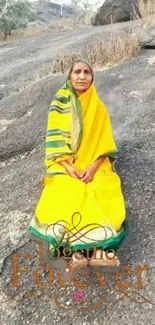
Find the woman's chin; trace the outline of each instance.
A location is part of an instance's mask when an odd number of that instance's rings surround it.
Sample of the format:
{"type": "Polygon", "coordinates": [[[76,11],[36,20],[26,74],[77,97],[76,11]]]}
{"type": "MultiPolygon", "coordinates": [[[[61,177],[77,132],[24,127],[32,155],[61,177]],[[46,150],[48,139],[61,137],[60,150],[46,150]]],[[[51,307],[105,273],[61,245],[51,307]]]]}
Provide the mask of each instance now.
{"type": "Polygon", "coordinates": [[[85,92],[88,88],[87,88],[83,86],[82,86],[80,87],[79,87],[75,89],[77,93],[81,93],[85,92]]]}

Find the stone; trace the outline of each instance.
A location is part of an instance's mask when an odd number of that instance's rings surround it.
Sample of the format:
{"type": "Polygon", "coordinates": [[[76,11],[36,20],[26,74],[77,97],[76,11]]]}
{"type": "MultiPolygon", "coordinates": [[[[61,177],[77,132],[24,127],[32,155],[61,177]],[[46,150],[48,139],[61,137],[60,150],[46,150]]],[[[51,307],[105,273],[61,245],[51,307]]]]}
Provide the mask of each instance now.
{"type": "Polygon", "coordinates": [[[41,321],[42,323],[46,320],[46,316],[44,316],[41,321]]]}
{"type": "Polygon", "coordinates": [[[154,49],[155,47],[155,26],[154,26],[150,28],[142,31],[140,34],[140,45],[142,48],[149,49],[154,49]]]}
{"type": "Polygon", "coordinates": [[[94,26],[112,24],[110,23],[123,22],[128,21],[133,19],[134,10],[136,10],[136,0],[114,0],[116,1],[110,0],[106,0],[103,4],[94,18],[92,18],[92,23],[94,26]]]}
{"type": "Polygon", "coordinates": [[[66,305],[70,305],[71,303],[71,301],[67,301],[66,304],[66,305]]]}

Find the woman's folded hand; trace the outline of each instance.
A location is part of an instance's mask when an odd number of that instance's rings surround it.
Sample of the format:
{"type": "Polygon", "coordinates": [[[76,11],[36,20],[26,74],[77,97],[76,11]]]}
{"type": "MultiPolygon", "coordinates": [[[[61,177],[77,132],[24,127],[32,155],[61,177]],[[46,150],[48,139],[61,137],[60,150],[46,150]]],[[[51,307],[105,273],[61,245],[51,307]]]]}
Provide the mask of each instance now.
{"type": "Polygon", "coordinates": [[[72,177],[80,179],[80,172],[75,169],[76,168],[70,165],[66,166],[65,165],[66,170],[69,176],[70,175],[72,177]]]}
{"type": "Polygon", "coordinates": [[[89,167],[80,174],[80,177],[81,181],[82,181],[86,184],[92,181],[94,177],[94,175],[96,171],[97,170],[93,167],[95,166],[91,166],[89,167]]]}
{"type": "Polygon", "coordinates": [[[88,183],[92,181],[96,172],[104,160],[105,158],[105,156],[101,157],[100,157],[91,165],[80,174],[80,177],[81,181],[82,181],[87,184],[88,183]]]}
{"type": "Polygon", "coordinates": [[[58,163],[65,167],[67,174],[71,176],[72,177],[80,179],[80,172],[75,169],[75,167],[74,167],[71,165],[70,165],[68,161],[62,161],[58,163]]]}

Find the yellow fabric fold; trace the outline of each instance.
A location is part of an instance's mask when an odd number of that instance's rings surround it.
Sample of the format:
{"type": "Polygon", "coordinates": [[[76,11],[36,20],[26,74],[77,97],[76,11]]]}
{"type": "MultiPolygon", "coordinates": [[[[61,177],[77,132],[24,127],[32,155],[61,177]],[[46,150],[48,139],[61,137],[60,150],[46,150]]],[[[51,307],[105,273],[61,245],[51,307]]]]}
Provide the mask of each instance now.
{"type": "Polygon", "coordinates": [[[113,136],[111,124],[109,115],[107,110],[105,106],[99,98],[93,83],[90,88],[84,93],[79,97],[82,109],[83,129],[83,134],[82,139],[77,155],[78,159],[80,162],[80,168],[86,168],[91,164],[99,157],[103,155],[107,156],[111,153],[117,151],[116,145],[113,136]]]}

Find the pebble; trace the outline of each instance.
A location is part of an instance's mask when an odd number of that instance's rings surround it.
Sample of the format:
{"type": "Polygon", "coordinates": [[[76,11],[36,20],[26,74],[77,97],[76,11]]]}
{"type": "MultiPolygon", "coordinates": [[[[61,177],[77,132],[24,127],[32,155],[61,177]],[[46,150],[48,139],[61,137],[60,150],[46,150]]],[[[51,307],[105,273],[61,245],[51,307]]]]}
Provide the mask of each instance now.
{"type": "Polygon", "coordinates": [[[67,301],[66,304],[66,305],[70,305],[71,303],[71,301],[67,301]]]}
{"type": "Polygon", "coordinates": [[[42,323],[46,320],[46,316],[44,316],[41,321],[42,323]]]}

